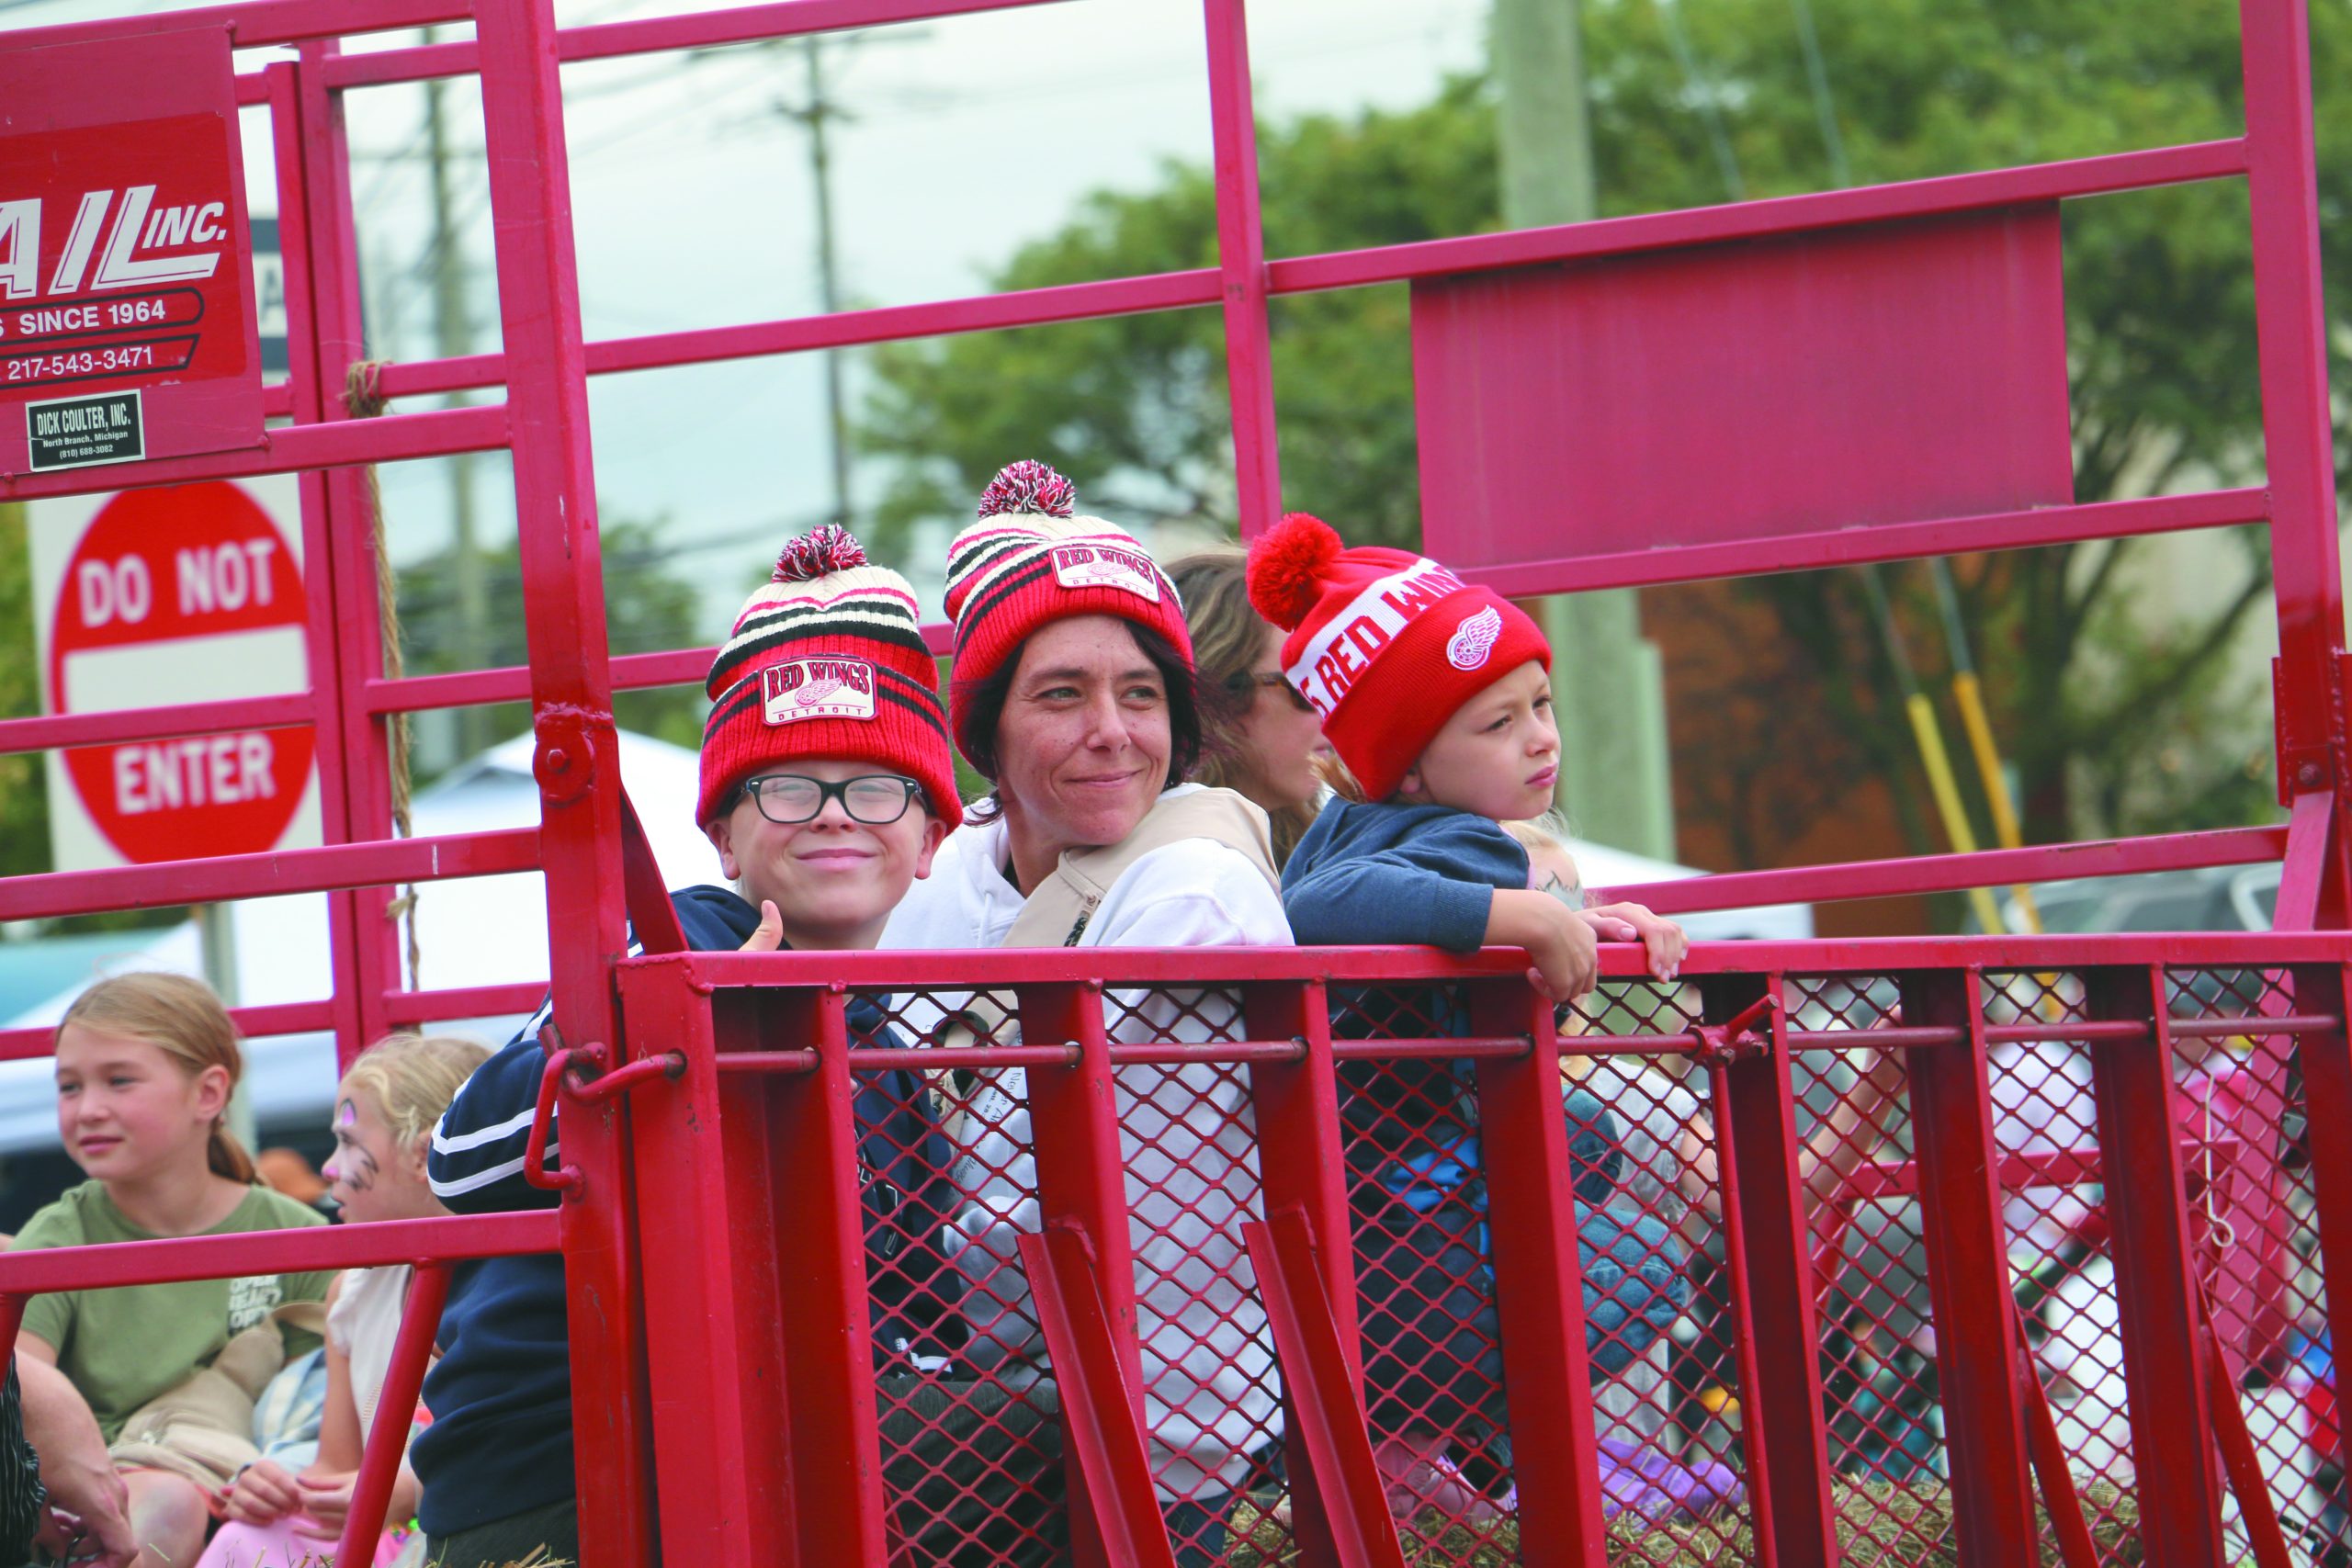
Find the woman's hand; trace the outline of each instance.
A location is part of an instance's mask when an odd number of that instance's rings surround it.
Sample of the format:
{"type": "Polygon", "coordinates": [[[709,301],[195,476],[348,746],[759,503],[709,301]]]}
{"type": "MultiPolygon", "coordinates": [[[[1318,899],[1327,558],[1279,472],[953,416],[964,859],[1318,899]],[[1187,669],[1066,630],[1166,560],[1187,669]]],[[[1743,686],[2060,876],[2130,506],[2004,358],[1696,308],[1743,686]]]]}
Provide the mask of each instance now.
{"type": "Polygon", "coordinates": [[[1569,1001],[1592,990],[1598,964],[1595,929],[1580,913],[1571,911],[1548,893],[1504,888],[1494,893],[1485,939],[1487,944],[1524,948],[1532,963],[1528,977],[1537,989],[1555,1003],[1569,1001]]]}
{"type": "Polygon", "coordinates": [[[1645,948],[1651,975],[1663,982],[1675,979],[1690,943],[1681,926],[1636,903],[1612,903],[1586,909],[1580,912],[1603,941],[1640,941],[1645,948]]]}
{"type": "Polygon", "coordinates": [[[303,1506],[296,1478],[274,1461],[264,1458],[243,1468],[232,1484],[216,1494],[219,1516],[232,1521],[258,1526],[272,1524],[303,1506]]]}
{"type": "Polygon", "coordinates": [[[296,1528],[300,1533],[332,1540],[340,1538],[348,1516],[357,1472],[333,1472],[310,1469],[296,1478],[301,1512],[308,1517],[306,1521],[298,1521],[296,1528]]]}

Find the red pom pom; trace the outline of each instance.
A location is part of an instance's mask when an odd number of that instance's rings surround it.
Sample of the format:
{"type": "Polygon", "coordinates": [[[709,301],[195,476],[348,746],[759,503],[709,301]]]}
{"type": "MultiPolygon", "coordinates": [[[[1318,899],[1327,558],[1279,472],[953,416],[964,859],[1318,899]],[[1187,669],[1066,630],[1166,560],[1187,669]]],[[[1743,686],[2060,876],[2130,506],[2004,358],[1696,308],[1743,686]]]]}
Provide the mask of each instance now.
{"type": "Polygon", "coordinates": [[[868,565],[868,558],[860,542],[845,528],[837,525],[821,525],[787,544],[780,555],[771,579],[777,582],[808,581],[834,572],[868,565]]]}
{"type": "Polygon", "coordinates": [[[1001,514],[1037,513],[1067,518],[1074,514],[1075,491],[1070,481],[1045,463],[1033,459],[1021,459],[1003,468],[984,490],[976,513],[982,519],[1001,514]]]}
{"type": "Polygon", "coordinates": [[[1323,589],[1323,579],[1344,547],[1339,535],[1321,520],[1306,513],[1290,513],[1252,544],[1246,570],[1249,599],[1261,615],[1285,631],[1295,629],[1312,610],[1323,589]]]}

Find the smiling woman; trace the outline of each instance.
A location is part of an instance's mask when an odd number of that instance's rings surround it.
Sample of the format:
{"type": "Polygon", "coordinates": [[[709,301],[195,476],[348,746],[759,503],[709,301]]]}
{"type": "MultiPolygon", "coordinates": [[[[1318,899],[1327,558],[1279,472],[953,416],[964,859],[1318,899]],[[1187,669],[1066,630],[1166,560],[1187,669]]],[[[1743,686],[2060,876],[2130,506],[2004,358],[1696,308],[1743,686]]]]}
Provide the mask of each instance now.
{"type": "MultiPolygon", "coordinates": [[[[947,607],[956,626],[955,736],[967,759],[996,785],[885,928],[884,947],[1288,945],[1264,812],[1235,792],[1180,783],[1200,747],[1191,643],[1175,586],[1136,541],[1106,521],[1076,516],[1069,483],[1039,463],[1018,463],[1001,473],[948,556],[947,607]]],[[[1278,1386],[1263,1310],[1239,1280],[1240,1235],[1256,1187],[1252,1109],[1240,1079],[1209,1066],[1120,1067],[1122,1155],[1130,1170],[1166,1171],[1131,1209],[1147,1425],[1159,1498],[1182,1563],[1220,1561],[1228,1506],[1257,1451],[1281,1432],[1278,1386]]],[[[962,1210],[948,1239],[965,1290],[975,1364],[1024,1363],[1043,1372],[1043,1349],[1017,1259],[1016,1236],[1039,1224],[1023,1074],[987,1071],[947,1123],[962,1210]]],[[[1239,1025],[1238,998],[1224,991],[1114,993],[1105,1010],[1114,1041],[1175,1042],[1230,1037],[1239,1025]]],[[[945,998],[930,1022],[947,1039],[970,1039],[988,999],[945,998]]],[[[1001,1012],[978,1032],[1006,1037],[1001,1012]]]]}

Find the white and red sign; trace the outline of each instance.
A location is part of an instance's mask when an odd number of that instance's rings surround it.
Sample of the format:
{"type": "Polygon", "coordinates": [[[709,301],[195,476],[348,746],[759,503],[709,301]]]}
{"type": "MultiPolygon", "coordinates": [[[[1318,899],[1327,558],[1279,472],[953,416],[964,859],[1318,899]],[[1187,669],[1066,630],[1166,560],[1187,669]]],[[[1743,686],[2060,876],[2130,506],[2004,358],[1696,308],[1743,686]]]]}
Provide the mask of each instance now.
{"type": "Polygon", "coordinates": [[[228,33],[219,26],[161,31],[151,37],[0,51],[0,473],[25,473],[249,446],[262,439],[261,384],[248,229],[228,33]]]}
{"type": "Polygon", "coordinates": [[[876,670],[871,662],[854,658],[818,657],[782,661],[763,669],[763,719],[769,727],[820,718],[874,719],[876,710],[876,670]]]}
{"type": "MultiPolygon", "coordinates": [[[[34,580],[48,712],[63,715],[172,706],[300,692],[310,685],[305,598],[294,527],[279,525],[298,515],[295,480],[282,476],[244,486],[220,481],[41,502],[33,506],[34,580]]],[[[248,852],[319,840],[311,726],[80,747],[49,756],[53,849],[59,869],[248,852]]]]}
{"type": "Polygon", "coordinates": [[[1083,542],[1055,545],[1050,555],[1057,584],[1065,590],[1100,586],[1115,588],[1157,604],[1160,599],[1158,570],[1150,559],[1133,545],[1083,542]]]}

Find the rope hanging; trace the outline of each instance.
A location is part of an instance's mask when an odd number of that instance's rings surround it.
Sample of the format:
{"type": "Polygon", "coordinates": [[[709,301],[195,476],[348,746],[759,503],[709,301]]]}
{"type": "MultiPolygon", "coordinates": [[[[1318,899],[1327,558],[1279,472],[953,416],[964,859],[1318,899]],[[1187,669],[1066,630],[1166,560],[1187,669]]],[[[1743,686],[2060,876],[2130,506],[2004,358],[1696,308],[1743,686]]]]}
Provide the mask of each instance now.
{"type": "MultiPolygon", "coordinates": [[[[397,680],[404,673],[396,576],[388,556],[379,478],[376,465],[364,466],[370,549],[377,588],[382,668],[386,678],[397,680]]],[[[397,837],[413,838],[411,811],[411,725],[408,712],[390,715],[389,736],[392,818],[397,837]]],[[[386,412],[390,401],[380,390],[380,371],[386,361],[364,360],[352,363],[346,377],[344,403],[352,418],[375,418],[386,412]]],[[[417,890],[412,883],[385,906],[385,919],[400,921],[404,934],[406,967],[405,987],[413,990],[420,985],[421,954],[416,920],[417,890]]]]}

